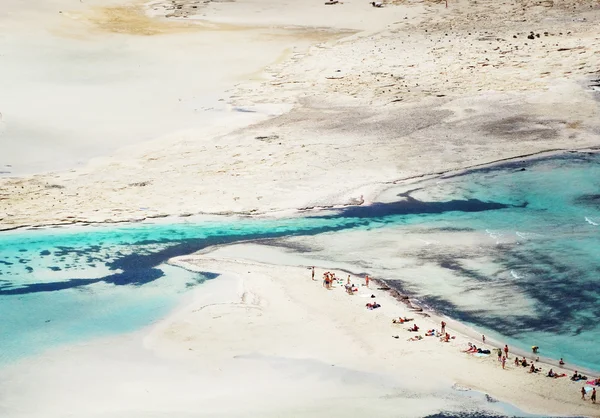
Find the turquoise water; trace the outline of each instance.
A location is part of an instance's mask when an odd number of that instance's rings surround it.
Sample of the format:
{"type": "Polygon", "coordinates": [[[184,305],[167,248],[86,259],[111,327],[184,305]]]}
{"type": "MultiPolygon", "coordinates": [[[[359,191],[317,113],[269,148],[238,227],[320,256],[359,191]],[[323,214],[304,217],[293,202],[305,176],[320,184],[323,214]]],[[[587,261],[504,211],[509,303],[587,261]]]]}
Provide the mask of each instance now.
{"type": "Polygon", "coordinates": [[[526,208],[511,208],[474,214],[464,213],[444,214],[427,223],[429,227],[450,227],[486,233],[495,244],[491,251],[485,251],[485,256],[492,260],[495,270],[493,274],[483,274],[484,269],[473,268],[458,254],[449,268],[462,276],[471,278],[469,291],[479,287],[491,287],[497,290],[497,295],[486,299],[478,309],[466,311],[441,299],[431,302],[432,306],[445,312],[456,318],[488,329],[498,339],[526,349],[534,345],[542,347],[543,355],[555,358],[565,357],[566,361],[600,371],[600,312],[600,158],[595,155],[581,155],[577,154],[536,161],[528,164],[516,163],[497,169],[475,171],[467,175],[450,179],[437,185],[436,196],[459,193],[464,198],[476,198],[486,201],[499,201],[516,205],[527,203],[526,208]],[[511,305],[511,294],[528,300],[528,306],[517,312],[508,308],[500,314],[488,312],[504,305],[511,305]]]}
{"type": "Polygon", "coordinates": [[[348,230],[369,230],[393,227],[439,229],[451,233],[452,229],[474,231],[485,235],[491,243],[486,249],[486,257],[495,269],[473,266],[465,256],[446,251],[444,257],[428,255],[426,261],[466,279],[460,282],[466,295],[478,286],[502,289],[495,298],[472,302],[468,309],[440,294],[420,295],[430,306],[458,319],[468,322],[523,348],[535,343],[543,348],[543,354],[600,370],[599,284],[600,264],[600,157],[593,155],[577,154],[508,164],[490,169],[484,169],[430,183],[393,203],[381,203],[366,207],[348,208],[318,216],[275,220],[242,218],[215,220],[190,220],[179,223],[21,230],[0,234],[0,358],[4,363],[62,344],[83,341],[91,337],[131,331],[152,323],[172,309],[186,291],[215,276],[209,273],[196,274],[165,265],[169,258],[194,252],[211,245],[257,239],[320,234],[348,230]],[[522,312],[510,308],[498,315],[504,305],[514,305],[511,293],[527,300],[522,312]]]}

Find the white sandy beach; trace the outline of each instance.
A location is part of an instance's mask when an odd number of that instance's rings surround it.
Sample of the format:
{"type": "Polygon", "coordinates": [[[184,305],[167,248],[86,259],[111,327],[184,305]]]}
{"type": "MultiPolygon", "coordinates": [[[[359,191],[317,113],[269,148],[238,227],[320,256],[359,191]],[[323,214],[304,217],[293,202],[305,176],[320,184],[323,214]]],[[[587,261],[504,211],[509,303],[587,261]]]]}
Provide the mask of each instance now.
{"type": "MultiPolygon", "coordinates": [[[[116,7],[85,3],[72,12],[53,15],[40,29],[57,35],[44,38],[49,52],[44,56],[24,46],[34,32],[5,45],[9,52],[17,48],[35,53],[36,61],[8,54],[10,66],[2,66],[4,84],[1,102],[4,177],[1,181],[0,229],[27,225],[134,220],[157,216],[197,213],[262,213],[306,207],[356,202],[361,196],[372,197],[392,181],[432,172],[440,172],[548,150],[598,146],[598,101],[589,81],[598,71],[597,3],[534,4],[456,1],[447,11],[440,3],[406,2],[380,9],[353,2],[329,6],[302,1],[211,3],[201,7],[197,16],[148,19],[139,4],[116,7]],[[10,164],[25,159],[39,162],[20,169],[39,172],[52,167],[69,167],[93,157],[99,157],[78,169],[12,178],[10,164]],[[61,147],[47,139],[23,146],[37,135],[26,134],[21,125],[60,138],[61,147]],[[52,65],[56,75],[46,72],[33,89],[23,65],[32,71],[52,65]],[[72,127],[68,136],[52,127],[66,124],[72,127]],[[90,54],[101,60],[98,65],[88,65],[90,54]],[[257,113],[231,111],[237,106],[257,113]],[[541,36],[527,39],[530,30],[541,36]],[[133,145],[117,151],[118,145],[133,145]]],[[[22,25],[42,22],[37,18],[27,16],[22,25]]],[[[161,10],[155,2],[149,9],[155,15],[161,10]]]]}
{"type": "MultiPolygon", "coordinates": [[[[18,1],[7,2],[0,23],[0,231],[30,226],[136,221],[150,218],[202,214],[277,216],[308,208],[366,204],[391,198],[390,187],[410,179],[531,154],[574,149],[597,149],[600,145],[600,93],[590,85],[600,70],[599,1],[450,1],[448,10],[438,1],[390,1],[381,9],[353,0],[327,6],[320,2],[282,0],[109,2],[54,0],[26,8],[18,1]]],[[[485,402],[482,393],[535,414],[600,416],[600,407],[579,401],[577,384],[565,379],[549,379],[509,365],[503,371],[493,356],[481,359],[460,352],[473,337],[468,329],[448,319],[454,340],[445,344],[432,337],[412,343],[406,327],[391,324],[392,317],[416,315],[386,292],[373,289],[349,297],[340,287],[327,292],[305,269],[317,261],[269,247],[239,245],[172,260],[173,264],[223,275],[200,286],[178,310],[146,330],[55,349],[3,368],[0,380],[0,415],[15,418],[35,417],[290,416],[422,416],[440,411],[485,407],[502,412],[505,405],[485,402]],[[371,312],[363,307],[372,292],[383,307],[371,312]]],[[[351,269],[363,257],[385,257],[387,253],[350,255],[342,244],[331,248],[316,277],[330,267],[351,269]]],[[[416,317],[420,329],[439,328],[439,318],[416,317]]]]}
{"type": "MultiPolygon", "coordinates": [[[[353,276],[352,281],[359,285],[361,291],[350,297],[340,285],[326,291],[319,280],[311,281],[308,268],[284,265],[289,262],[311,261],[277,249],[241,244],[232,249],[226,247],[198,255],[171,260],[173,264],[201,271],[223,272],[222,276],[203,285],[175,312],[151,328],[129,335],[98,340],[54,350],[4,369],[0,385],[4,398],[1,407],[5,416],[16,417],[36,416],[55,417],[64,416],[66,403],[72,415],[115,417],[126,414],[131,417],[156,416],[176,413],[180,416],[358,416],[370,413],[379,416],[424,416],[443,409],[447,411],[476,409],[482,405],[503,413],[502,405],[486,402],[477,392],[488,394],[494,399],[517,404],[526,412],[542,414],[598,416],[598,407],[578,400],[578,384],[565,379],[550,379],[541,374],[530,374],[509,362],[504,371],[493,355],[479,358],[461,352],[473,339],[464,335],[450,322],[450,333],[457,337],[446,344],[431,336],[419,341],[407,341],[413,334],[405,330],[409,325],[393,325],[390,319],[400,316],[414,317],[421,329],[438,328],[440,318],[423,316],[398,303],[388,292],[361,286],[362,279],[353,276]],[[364,307],[372,293],[383,307],[371,312],[364,307]],[[279,264],[275,265],[243,259],[251,253],[279,264]]],[[[550,366],[538,363],[545,371],[550,366]]],[[[324,270],[317,268],[317,278],[324,270]]]]}

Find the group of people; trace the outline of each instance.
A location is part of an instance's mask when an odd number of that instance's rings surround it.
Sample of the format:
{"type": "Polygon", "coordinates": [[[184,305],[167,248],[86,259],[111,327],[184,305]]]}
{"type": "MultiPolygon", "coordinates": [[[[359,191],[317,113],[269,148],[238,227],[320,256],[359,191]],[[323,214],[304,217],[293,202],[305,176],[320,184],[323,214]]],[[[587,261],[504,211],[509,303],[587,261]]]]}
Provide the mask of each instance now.
{"type": "Polygon", "coordinates": [[[587,380],[587,376],[584,376],[579,373],[577,372],[579,371],[575,371],[573,375],[571,376],[571,380],[576,382],[582,380],[587,380]]]}
{"type": "MultiPolygon", "coordinates": [[[[333,285],[336,281],[341,285],[343,283],[343,279],[336,277],[335,273],[327,271],[323,275],[323,280],[322,285],[327,289],[331,289],[333,285]]],[[[347,293],[351,295],[358,291],[358,287],[355,284],[351,283],[351,277],[352,276],[348,275],[346,284],[344,285],[347,293]]],[[[370,279],[368,275],[365,278],[365,285],[368,289],[370,279]]],[[[312,280],[315,280],[315,267],[312,267],[312,280]]]]}
{"type": "MultiPolygon", "coordinates": [[[[595,405],[596,401],[596,389],[594,386],[591,391],[590,401],[591,400],[595,405]]],[[[581,398],[582,400],[586,400],[585,395],[586,397],[587,391],[585,385],[581,390],[582,397],[581,398]]]]}
{"type": "MultiPolygon", "coordinates": [[[[516,355],[514,362],[515,366],[529,367],[529,373],[537,373],[543,369],[535,367],[534,362],[528,363],[525,357],[519,359],[516,355]]],[[[592,386],[591,391],[590,399],[595,405],[596,401],[596,390],[594,386],[600,386],[600,377],[591,381],[586,381],[587,384],[592,386]]],[[[509,350],[507,345],[505,345],[503,350],[505,355],[502,357],[502,350],[498,348],[498,359],[502,364],[502,368],[504,369],[509,350]]],[[[557,373],[551,368],[546,376],[552,378],[557,378],[566,377],[567,373],[557,373]]],[[[575,371],[570,380],[575,381],[575,382],[588,379],[588,378],[575,371]]],[[[587,393],[591,389],[584,386],[581,390],[582,398],[584,400],[587,393]]],[[[539,351],[539,346],[532,346],[532,352],[536,355],[539,351]]],[[[560,358],[559,365],[564,367],[565,363],[563,358],[560,358]]],[[[476,346],[469,344],[470,349],[466,352],[474,352],[472,348],[476,346]]],[[[539,357],[537,357],[535,361],[539,361],[539,357]]],[[[485,343],[485,336],[483,336],[483,340],[485,343]]]]}
{"type": "MultiPolygon", "coordinates": [[[[438,333],[435,329],[431,329],[426,332],[425,336],[439,336],[441,342],[449,342],[450,338],[455,338],[446,332],[446,322],[441,320],[441,332],[438,333]]],[[[515,355],[514,366],[529,367],[529,373],[539,373],[542,369],[535,366],[534,362],[529,363],[525,357],[520,358],[515,355]]],[[[337,279],[334,273],[328,271],[323,274],[323,286],[327,289],[331,289],[334,282],[343,283],[343,279],[337,279]]],[[[503,349],[497,349],[498,355],[498,361],[501,362],[503,370],[505,368],[507,359],[509,358],[509,349],[507,344],[503,349]]],[[[490,354],[490,350],[480,348],[469,342],[468,347],[464,352],[471,354],[490,354]]],[[[595,386],[600,386],[600,377],[591,381],[585,382],[592,386],[590,400],[596,404],[596,390],[595,386]]],[[[350,281],[352,276],[348,275],[347,281],[344,286],[347,293],[351,295],[358,291],[358,287],[350,281]]],[[[414,320],[414,318],[400,317],[391,321],[395,324],[403,324],[414,320]]],[[[583,376],[576,371],[570,379],[576,382],[582,380],[586,380],[588,376],[583,376]]],[[[552,378],[558,378],[566,376],[566,373],[559,374],[550,369],[546,376],[552,378]]],[[[376,302],[366,304],[366,309],[373,310],[382,306],[376,302]]],[[[585,400],[590,388],[584,386],[581,390],[581,398],[585,400]]],[[[410,341],[418,341],[424,339],[420,334],[407,339],[410,341]]],[[[407,329],[412,332],[418,332],[420,327],[416,324],[407,329]]],[[[539,351],[539,346],[532,346],[532,352],[536,355],[539,351]]],[[[370,279],[367,275],[364,286],[368,288],[370,279]]],[[[312,266],[312,280],[315,280],[315,268],[312,266]]],[[[565,363],[562,357],[559,362],[562,367],[565,363]]],[[[482,335],[482,340],[484,344],[486,340],[484,335],[482,335]]],[[[399,336],[394,336],[394,338],[399,338],[399,336]]],[[[539,357],[535,360],[539,362],[539,357]]],[[[372,299],[376,296],[371,295],[372,299]]]]}
{"type": "MultiPolygon", "coordinates": [[[[323,286],[327,289],[331,289],[332,286],[335,281],[340,280],[336,278],[335,273],[332,273],[328,271],[323,274],[323,286]]],[[[314,279],[314,266],[313,268],[313,281],[314,279]]]]}

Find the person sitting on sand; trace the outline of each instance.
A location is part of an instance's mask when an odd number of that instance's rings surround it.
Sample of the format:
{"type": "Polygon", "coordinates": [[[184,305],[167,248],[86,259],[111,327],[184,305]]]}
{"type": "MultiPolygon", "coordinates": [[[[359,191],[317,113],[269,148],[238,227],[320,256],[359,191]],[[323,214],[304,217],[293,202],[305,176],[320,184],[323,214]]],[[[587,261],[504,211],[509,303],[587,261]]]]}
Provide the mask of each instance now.
{"type": "Polygon", "coordinates": [[[555,377],[556,373],[554,373],[553,369],[550,369],[547,375],[547,377],[555,377]]]}
{"type": "Polygon", "coordinates": [[[524,356],[522,360],[521,361],[521,365],[524,367],[526,367],[530,364],[528,364],[526,359],[525,358],[524,356]]]}
{"type": "Polygon", "coordinates": [[[540,368],[536,368],[534,364],[535,363],[532,363],[530,369],[529,373],[536,373],[540,371],[541,370],[540,368]]]}
{"type": "Polygon", "coordinates": [[[521,361],[517,358],[519,357],[515,357],[514,364],[515,366],[519,366],[520,362],[521,361]]]}
{"type": "Polygon", "coordinates": [[[412,332],[416,332],[420,329],[419,328],[415,323],[413,326],[414,327],[409,328],[408,330],[412,332]]]}
{"type": "Polygon", "coordinates": [[[345,285],[346,292],[350,295],[353,295],[354,293],[353,289],[351,285],[347,284],[348,285],[345,285]]]}
{"type": "Polygon", "coordinates": [[[563,366],[565,363],[563,360],[563,358],[560,358],[559,365],[563,366]]]}

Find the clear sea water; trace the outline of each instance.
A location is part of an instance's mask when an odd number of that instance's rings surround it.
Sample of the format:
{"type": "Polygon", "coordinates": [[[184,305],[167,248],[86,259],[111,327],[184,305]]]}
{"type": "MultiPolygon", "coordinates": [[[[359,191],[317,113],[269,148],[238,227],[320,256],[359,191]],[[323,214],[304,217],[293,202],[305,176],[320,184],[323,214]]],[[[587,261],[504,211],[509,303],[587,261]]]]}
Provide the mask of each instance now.
{"type": "Polygon", "coordinates": [[[457,283],[467,298],[476,286],[498,289],[494,297],[470,302],[468,309],[440,294],[419,295],[425,302],[441,312],[485,330],[489,334],[526,350],[533,341],[543,348],[546,356],[566,358],[571,362],[600,371],[600,279],[600,156],[578,153],[521,162],[513,162],[423,184],[423,188],[396,202],[341,209],[317,216],[273,220],[269,219],[229,218],[205,220],[191,219],[169,223],[148,223],[10,231],[0,235],[0,365],[57,345],[84,341],[88,338],[136,330],[164,316],[189,289],[215,278],[210,272],[196,274],[164,264],[173,256],[189,254],[211,245],[258,239],[321,234],[352,230],[366,231],[399,226],[477,232],[486,235],[493,243],[485,258],[495,266],[493,270],[478,269],[458,253],[433,261],[465,279],[457,283]],[[501,308],[514,305],[511,294],[527,302],[522,310],[501,308]]]}

